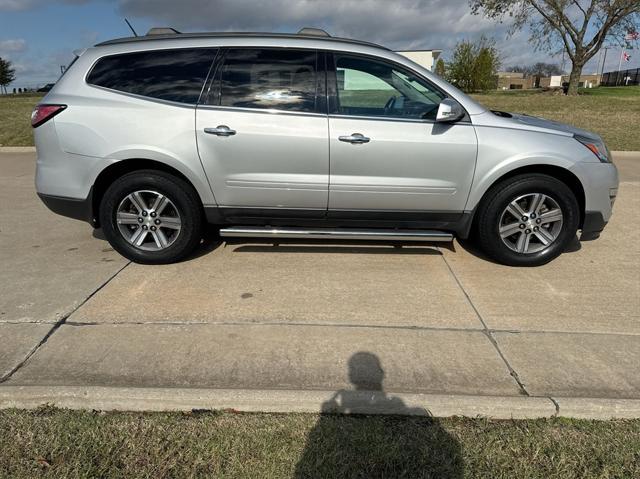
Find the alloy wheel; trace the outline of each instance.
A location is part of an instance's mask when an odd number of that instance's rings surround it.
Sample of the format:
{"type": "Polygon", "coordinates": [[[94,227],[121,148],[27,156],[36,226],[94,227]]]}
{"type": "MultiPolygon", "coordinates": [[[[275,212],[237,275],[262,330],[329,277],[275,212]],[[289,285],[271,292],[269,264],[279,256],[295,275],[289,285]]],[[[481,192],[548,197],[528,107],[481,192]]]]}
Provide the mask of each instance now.
{"type": "Polygon", "coordinates": [[[530,193],[518,197],[508,204],[501,215],[499,222],[499,234],[504,244],[513,251],[524,254],[536,253],[545,249],[555,242],[562,231],[563,219],[563,213],[556,200],[550,196],[540,193],[530,193]]]}
{"type": "Polygon", "coordinates": [[[148,190],[140,190],[127,195],[120,203],[116,212],[116,222],[120,233],[126,241],[137,248],[147,251],[159,251],[170,247],[178,238],[182,225],[180,214],[173,202],[166,196],[156,191],[148,190]]]}

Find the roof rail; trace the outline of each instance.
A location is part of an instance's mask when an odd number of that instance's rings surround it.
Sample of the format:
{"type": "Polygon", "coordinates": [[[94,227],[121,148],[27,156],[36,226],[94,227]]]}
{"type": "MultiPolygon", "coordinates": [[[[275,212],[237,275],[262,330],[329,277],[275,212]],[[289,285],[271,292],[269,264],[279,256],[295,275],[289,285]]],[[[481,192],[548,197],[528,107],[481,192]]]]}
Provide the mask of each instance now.
{"type": "Polygon", "coordinates": [[[299,35],[319,36],[328,37],[332,37],[325,30],[317,28],[311,27],[303,27],[296,33],[299,35]]]}
{"type": "Polygon", "coordinates": [[[171,28],[152,28],[145,36],[119,38],[98,43],[94,46],[103,46],[139,42],[178,39],[184,40],[193,39],[216,38],[261,38],[304,39],[312,39],[324,41],[335,41],[368,46],[389,50],[388,48],[369,42],[337,37],[333,37],[319,29],[311,29],[317,32],[324,32],[322,33],[310,33],[306,27],[296,34],[286,33],[244,32],[215,32],[183,33],[171,28]]]}
{"type": "Polygon", "coordinates": [[[161,35],[174,34],[179,34],[182,33],[173,28],[169,27],[152,27],[146,34],[145,36],[161,35]]]}

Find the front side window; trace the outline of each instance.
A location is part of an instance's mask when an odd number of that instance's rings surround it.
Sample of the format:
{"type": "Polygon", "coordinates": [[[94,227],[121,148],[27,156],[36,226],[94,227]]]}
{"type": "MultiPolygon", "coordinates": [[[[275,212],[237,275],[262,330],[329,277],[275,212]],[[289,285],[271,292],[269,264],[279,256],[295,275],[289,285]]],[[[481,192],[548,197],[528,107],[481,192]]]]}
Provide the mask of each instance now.
{"type": "Polygon", "coordinates": [[[218,49],[204,48],[194,48],[139,52],[107,56],[100,59],[93,68],[87,78],[87,83],[124,92],[160,99],[191,104],[197,103],[204,82],[218,49]]]}
{"type": "Polygon", "coordinates": [[[316,61],[317,56],[316,51],[283,49],[230,49],[226,55],[220,73],[220,92],[219,99],[214,99],[214,103],[223,106],[307,112],[313,112],[316,108],[316,61]]]}
{"type": "Polygon", "coordinates": [[[338,54],[334,56],[335,60],[337,87],[337,113],[345,115],[398,117],[398,118],[435,120],[439,103],[444,99],[444,95],[424,81],[389,63],[363,57],[338,54]]]}

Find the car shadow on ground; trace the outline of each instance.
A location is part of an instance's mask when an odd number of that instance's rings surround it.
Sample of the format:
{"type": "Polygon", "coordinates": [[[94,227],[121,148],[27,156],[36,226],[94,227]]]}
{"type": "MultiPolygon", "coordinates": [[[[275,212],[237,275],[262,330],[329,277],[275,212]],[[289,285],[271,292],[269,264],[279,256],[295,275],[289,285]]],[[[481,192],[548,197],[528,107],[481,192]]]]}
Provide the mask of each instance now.
{"type": "Polygon", "coordinates": [[[369,352],[356,352],[349,360],[349,379],[355,388],[337,391],[330,399],[323,403],[318,421],[308,435],[304,450],[296,467],[293,478],[330,478],[429,477],[445,479],[463,478],[463,462],[459,442],[441,426],[438,420],[430,416],[428,409],[408,406],[400,399],[385,392],[382,385],[385,374],[378,356],[369,352]],[[350,414],[346,418],[338,414],[350,414]]]}

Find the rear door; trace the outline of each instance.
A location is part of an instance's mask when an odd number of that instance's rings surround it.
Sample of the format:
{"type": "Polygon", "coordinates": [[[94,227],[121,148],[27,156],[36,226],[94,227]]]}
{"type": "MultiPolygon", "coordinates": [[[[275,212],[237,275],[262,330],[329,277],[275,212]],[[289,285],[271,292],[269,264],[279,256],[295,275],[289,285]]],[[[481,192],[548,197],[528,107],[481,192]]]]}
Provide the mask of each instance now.
{"type": "Polygon", "coordinates": [[[463,211],[470,189],[476,161],[477,141],[474,129],[469,120],[453,123],[436,123],[435,118],[440,101],[446,97],[445,93],[406,68],[387,60],[347,53],[335,53],[329,62],[330,116],[330,172],[329,216],[344,216],[352,213],[360,218],[369,214],[400,220],[406,212],[408,217],[437,220],[441,218],[452,220],[463,211]]]}
{"type": "Polygon", "coordinates": [[[324,68],[318,68],[318,53],[314,50],[274,48],[230,48],[222,51],[222,58],[197,110],[196,119],[196,135],[200,156],[221,212],[229,216],[280,215],[298,215],[303,209],[306,216],[325,216],[328,198],[329,153],[324,68]]]}

